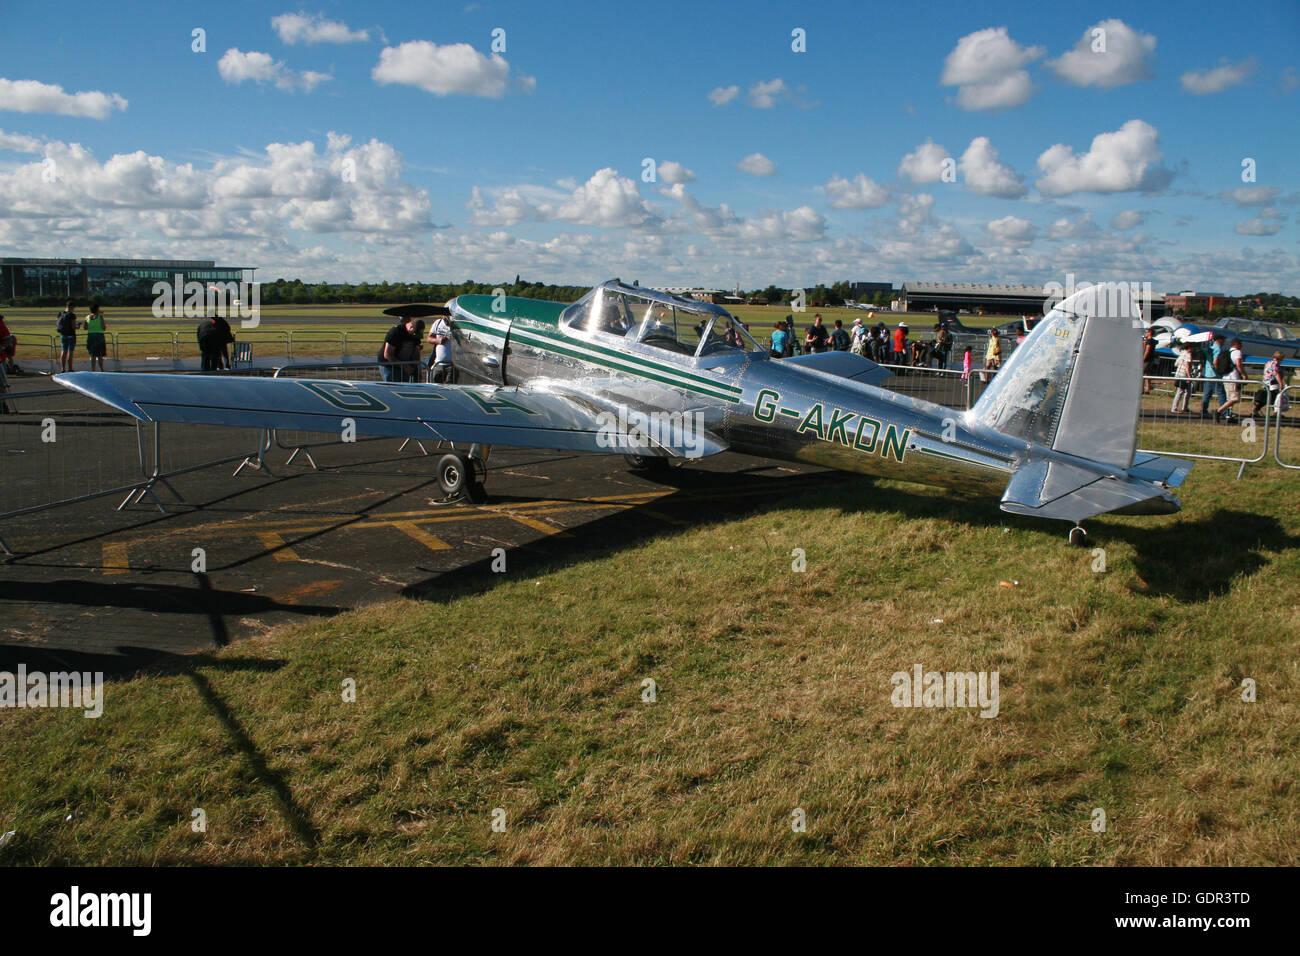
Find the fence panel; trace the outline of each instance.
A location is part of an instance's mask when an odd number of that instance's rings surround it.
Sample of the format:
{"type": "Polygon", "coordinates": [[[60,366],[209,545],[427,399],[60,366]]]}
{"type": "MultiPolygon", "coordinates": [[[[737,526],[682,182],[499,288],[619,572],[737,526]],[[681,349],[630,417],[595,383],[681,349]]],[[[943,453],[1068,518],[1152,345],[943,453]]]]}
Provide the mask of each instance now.
{"type": "Polygon", "coordinates": [[[1289,406],[1287,412],[1275,413],[1275,425],[1274,458],[1277,464],[1286,469],[1300,469],[1300,439],[1300,415],[1294,403],[1300,398],[1300,385],[1289,385],[1284,388],[1282,394],[1286,396],[1289,406]],[[1287,448],[1283,448],[1284,434],[1286,436],[1287,448]]]}
{"type": "Polygon", "coordinates": [[[1252,400],[1262,384],[1249,380],[1232,383],[1219,378],[1186,379],[1185,393],[1181,382],[1161,377],[1145,377],[1144,382],[1149,391],[1143,395],[1138,422],[1138,447],[1140,451],[1168,456],[1236,462],[1242,466],[1261,461],[1266,454],[1272,412],[1266,403],[1260,408],[1252,400]],[[1214,414],[1221,404],[1218,388],[1221,384],[1227,397],[1232,398],[1231,386],[1236,386],[1236,400],[1228,410],[1234,417],[1228,421],[1216,421],[1214,414]],[[1205,387],[1209,383],[1208,399],[1205,387]]]}

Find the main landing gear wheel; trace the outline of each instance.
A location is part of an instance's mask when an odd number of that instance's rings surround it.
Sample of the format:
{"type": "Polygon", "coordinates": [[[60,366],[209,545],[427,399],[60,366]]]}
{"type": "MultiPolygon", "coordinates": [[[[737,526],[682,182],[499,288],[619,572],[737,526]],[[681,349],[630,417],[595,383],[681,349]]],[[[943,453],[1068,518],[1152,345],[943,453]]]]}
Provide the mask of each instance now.
{"type": "Polygon", "coordinates": [[[659,473],[667,471],[671,466],[668,458],[660,456],[624,455],[625,460],[630,467],[635,470],[652,473],[659,473]]]}
{"type": "Polygon", "coordinates": [[[436,476],[440,487],[447,498],[463,497],[475,504],[483,503],[487,497],[485,489],[477,473],[475,460],[459,453],[450,453],[442,456],[437,465],[436,476]]]}
{"type": "Polygon", "coordinates": [[[1068,535],[1068,539],[1070,544],[1077,547],[1087,547],[1089,540],[1086,530],[1081,525],[1077,525],[1071,529],[1068,535]]]}

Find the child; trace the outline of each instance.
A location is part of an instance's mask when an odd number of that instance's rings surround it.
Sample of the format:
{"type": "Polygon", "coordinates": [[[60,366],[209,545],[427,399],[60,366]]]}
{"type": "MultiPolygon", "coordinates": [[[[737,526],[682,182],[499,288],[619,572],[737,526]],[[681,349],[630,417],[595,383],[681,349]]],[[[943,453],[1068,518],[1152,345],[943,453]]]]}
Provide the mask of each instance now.
{"type": "Polygon", "coordinates": [[[1191,381],[1192,350],[1180,343],[1175,346],[1178,351],[1178,356],[1175,362],[1174,372],[1175,376],[1175,393],[1171,409],[1172,414],[1183,414],[1187,409],[1190,397],[1191,381]]]}
{"type": "Polygon", "coordinates": [[[962,366],[962,381],[968,381],[971,369],[971,349],[968,345],[964,350],[962,366]]]}

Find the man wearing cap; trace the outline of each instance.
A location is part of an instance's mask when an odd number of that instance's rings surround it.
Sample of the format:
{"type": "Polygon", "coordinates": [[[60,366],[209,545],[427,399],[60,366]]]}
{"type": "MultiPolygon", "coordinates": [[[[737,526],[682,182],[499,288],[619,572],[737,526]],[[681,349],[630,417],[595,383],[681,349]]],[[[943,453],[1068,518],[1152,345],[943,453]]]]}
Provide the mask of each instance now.
{"type": "Polygon", "coordinates": [[[908,325],[900,320],[893,336],[893,350],[892,360],[894,365],[907,365],[908,340],[908,325]]]}

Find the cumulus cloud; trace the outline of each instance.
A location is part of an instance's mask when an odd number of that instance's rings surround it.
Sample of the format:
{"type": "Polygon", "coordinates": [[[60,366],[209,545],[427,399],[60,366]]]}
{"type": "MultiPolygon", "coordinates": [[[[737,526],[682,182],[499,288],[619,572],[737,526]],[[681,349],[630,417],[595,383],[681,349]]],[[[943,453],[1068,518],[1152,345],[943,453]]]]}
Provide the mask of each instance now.
{"type": "Polygon", "coordinates": [[[696,178],[695,173],[676,161],[666,160],[658,164],[657,171],[658,179],[665,184],[670,185],[692,181],[696,178]]]}
{"type": "Polygon", "coordinates": [[[1122,231],[1127,231],[1143,225],[1145,221],[1145,214],[1139,211],[1125,209],[1115,214],[1110,221],[1111,228],[1122,231]]]}
{"type": "Polygon", "coordinates": [[[966,110],[987,110],[1017,106],[1028,100],[1034,90],[1025,65],[1045,54],[1042,47],[1023,47],[1010,37],[1005,26],[977,31],[962,37],[946,58],[940,80],[941,85],[958,87],[957,105],[966,110]]]}
{"type": "Polygon", "coordinates": [[[852,209],[877,208],[889,202],[890,194],[887,188],[875,182],[864,174],[859,173],[852,180],[834,176],[822,187],[833,208],[852,209]]]}
{"type": "Polygon", "coordinates": [[[1270,236],[1276,234],[1281,228],[1283,218],[1275,207],[1264,207],[1259,213],[1255,219],[1235,222],[1234,230],[1237,234],[1251,236],[1270,236]]]}
{"type": "Polygon", "coordinates": [[[301,89],[305,92],[310,92],[321,83],[333,79],[330,75],[312,71],[297,72],[286,67],[283,62],[276,61],[267,53],[252,51],[245,53],[236,48],[229,48],[218,62],[218,71],[223,80],[230,84],[239,84],[249,80],[261,84],[272,83],[279,89],[289,91],[301,89]]]}
{"type": "Polygon", "coordinates": [[[70,94],[65,92],[61,86],[32,80],[11,80],[0,77],[0,109],[25,113],[44,113],[98,119],[105,119],[115,110],[125,110],[129,102],[116,93],[109,94],[98,91],[82,91],[70,94]]]}
{"type": "Polygon", "coordinates": [[[1196,95],[1208,95],[1218,93],[1230,87],[1242,83],[1254,73],[1257,63],[1252,57],[1235,64],[1224,61],[1217,67],[1206,70],[1193,70],[1183,73],[1180,77],[1180,83],[1184,90],[1196,95]]]}
{"type": "Polygon", "coordinates": [[[775,171],[775,163],[760,153],[756,152],[748,155],[735,164],[736,168],[752,175],[762,177],[772,175],[775,171]]]}
{"type": "Polygon", "coordinates": [[[1078,86],[1116,87],[1149,78],[1151,74],[1149,60],[1156,46],[1156,36],[1142,33],[1130,27],[1121,20],[1112,18],[1104,20],[1085,30],[1074,48],[1048,64],[1063,80],[1078,86]]]}
{"type": "Polygon", "coordinates": [[[900,177],[907,177],[914,183],[928,183],[941,181],[950,156],[946,148],[928,139],[914,151],[905,155],[900,162],[897,172],[900,177]]]}
{"type": "Polygon", "coordinates": [[[0,129],[0,149],[18,152],[33,153],[41,152],[42,148],[41,141],[33,137],[21,134],[9,133],[0,129]]]}
{"type": "Polygon", "coordinates": [[[716,106],[720,106],[725,105],[735,99],[740,94],[740,87],[736,85],[732,85],[724,87],[720,86],[711,91],[708,96],[709,100],[716,106]]]}
{"type": "Polygon", "coordinates": [[[1073,219],[1066,217],[1059,218],[1052,222],[1047,232],[1051,239],[1067,239],[1084,237],[1097,233],[1098,229],[1089,212],[1073,219]]]}
{"type": "Polygon", "coordinates": [[[1134,190],[1157,191],[1168,185],[1174,174],[1160,164],[1162,159],[1156,128],[1141,120],[1127,121],[1118,131],[1096,135],[1088,152],[1076,155],[1072,147],[1061,144],[1054,145],[1040,155],[1037,164],[1043,175],[1035,184],[1044,195],[1065,195],[1082,191],[1105,193],[1134,190]]]}
{"type": "Polygon", "coordinates": [[[584,183],[566,192],[545,187],[516,186],[494,191],[492,206],[488,205],[480,188],[474,187],[467,207],[471,213],[471,224],[479,226],[512,226],[526,219],[542,221],[563,221],[578,225],[616,228],[653,226],[662,222],[662,216],[653,205],[641,197],[635,181],[618,175],[617,171],[607,167],[597,171],[584,183]]]}
{"type": "Polygon", "coordinates": [[[789,211],[781,210],[743,221],[738,230],[739,238],[746,240],[784,240],[798,242],[808,242],[822,239],[825,231],[825,219],[808,205],[789,211]]]}
{"type": "Polygon", "coordinates": [[[758,81],[749,88],[749,104],[754,107],[763,109],[772,108],[780,97],[788,92],[784,82],[780,77],[769,81],[758,81]]]}
{"type": "Polygon", "coordinates": [[[327,20],[321,15],[308,15],[301,11],[297,13],[286,13],[272,18],[271,23],[282,42],[288,45],[329,43],[338,44],[367,41],[370,35],[366,29],[352,31],[342,22],[327,20]]]}
{"type": "Polygon", "coordinates": [[[987,137],[976,137],[956,164],[967,190],[976,194],[1006,198],[1019,198],[1028,192],[1022,176],[1009,166],[999,162],[998,153],[987,137]]]}
{"type": "Polygon", "coordinates": [[[1007,246],[1018,247],[1030,245],[1037,234],[1037,227],[1027,220],[1012,216],[1006,216],[988,223],[986,228],[991,237],[996,241],[1007,246]]]}
{"type": "Polygon", "coordinates": [[[102,162],[80,144],[45,143],[42,160],[0,172],[0,229],[24,245],[55,244],[65,234],[82,250],[98,236],[117,248],[166,250],[168,256],[197,256],[203,245],[222,240],[233,242],[231,257],[245,259],[254,250],[293,249],[293,233],[338,234],[352,241],[368,242],[382,236],[407,236],[431,230],[428,193],[402,181],[402,158],[391,145],[375,140],[355,146],[348,137],[329,134],[323,153],[313,142],[269,144],[261,155],[220,160],[208,168],[173,163],[142,151],[114,155],[102,162]]]}
{"type": "Polygon", "coordinates": [[[498,54],[484,55],[465,42],[441,46],[426,40],[415,40],[382,50],[377,64],[372,71],[372,79],[379,84],[400,84],[414,86],[439,96],[464,95],[498,98],[505,95],[510,68],[506,60],[498,54]]]}
{"type": "Polygon", "coordinates": [[[1283,192],[1279,187],[1268,185],[1240,186],[1232,190],[1227,190],[1220,193],[1220,198],[1230,200],[1241,206],[1261,205],[1273,202],[1283,192]]]}

